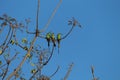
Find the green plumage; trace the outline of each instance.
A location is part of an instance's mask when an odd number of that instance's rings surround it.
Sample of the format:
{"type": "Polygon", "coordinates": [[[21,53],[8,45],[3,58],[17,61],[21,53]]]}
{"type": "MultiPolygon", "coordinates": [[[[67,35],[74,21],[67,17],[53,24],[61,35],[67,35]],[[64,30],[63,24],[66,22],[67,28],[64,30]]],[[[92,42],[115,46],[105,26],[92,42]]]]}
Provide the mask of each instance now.
{"type": "Polygon", "coordinates": [[[54,47],[56,47],[56,42],[55,44],[56,39],[55,41],[55,36],[53,32],[51,35],[51,39],[53,43],[54,47]]]}
{"type": "Polygon", "coordinates": [[[61,37],[61,33],[59,33],[58,32],[57,37],[58,49],[58,54],[59,52],[60,45],[61,37]]]}
{"type": "Polygon", "coordinates": [[[48,48],[50,45],[50,40],[51,36],[50,38],[51,34],[49,33],[46,34],[46,39],[48,43],[48,48]]]}
{"type": "Polygon", "coordinates": [[[61,35],[62,34],[58,33],[57,36],[58,48],[60,48],[60,45],[61,35]]]}

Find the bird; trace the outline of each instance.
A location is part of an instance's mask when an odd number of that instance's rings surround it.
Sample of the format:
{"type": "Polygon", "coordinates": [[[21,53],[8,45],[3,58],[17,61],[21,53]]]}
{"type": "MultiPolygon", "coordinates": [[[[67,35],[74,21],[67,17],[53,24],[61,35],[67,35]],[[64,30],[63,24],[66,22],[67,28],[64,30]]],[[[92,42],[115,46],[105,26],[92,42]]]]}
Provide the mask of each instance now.
{"type": "Polygon", "coordinates": [[[55,47],[56,47],[56,43],[54,42],[56,42],[54,33],[51,33],[51,39],[54,46],[55,47]]]}
{"type": "Polygon", "coordinates": [[[61,37],[61,33],[59,33],[58,32],[57,37],[58,49],[58,54],[59,52],[60,45],[61,37]]]}
{"type": "Polygon", "coordinates": [[[60,44],[61,38],[61,33],[58,33],[57,36],[58,48],[60,48],[60,44]]]}
{"type": "Polygon", "coordinates": [[[46,34],[46,39],[48,43],[48,48],[50,46],[51,34],[50,32],[46,34]]]}

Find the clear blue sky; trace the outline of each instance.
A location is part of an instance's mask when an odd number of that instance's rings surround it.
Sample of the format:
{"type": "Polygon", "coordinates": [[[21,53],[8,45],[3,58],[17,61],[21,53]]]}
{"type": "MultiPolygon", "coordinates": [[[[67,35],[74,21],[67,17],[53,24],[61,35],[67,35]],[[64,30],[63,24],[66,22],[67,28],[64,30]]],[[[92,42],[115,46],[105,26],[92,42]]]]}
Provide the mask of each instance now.
{"type": "MultiPolygon", "coordinates": [[[[58,64],[62,67],[61,68],[58,72],[52,79],[53,80],[59,80],[63,78],[68,68],[68,66],[72,61],[75,64],[69,77],[68,80],[90,80],[92,77],[90,67],[92,65],[94,65],[95,69],[95,75],[101,79],[99,80],[120,80],[120,28],[120,0],[63,0],[61,5],[57,12],[48,29],[48,31],[52,31],[56,33],[59,32],[65,33],[70,29],[67,25],[67,20],[74,16],[81,24],[83,28],[81,29],[77,27],[74,30],[70,36],[61,43],[60,54],[57,54],[57,49],[56,47],[55,53],[50,63],[45,67],[43,72],[47,75],[49,75],[53,72],[54,72],[58,64]]],[[[24,21],[25,18],[31,18],[32,22],[31,21],[32,26],[35,26],[36,11],[37,5],[37,0],[1,0],[0,3],[0,15],[1,15],[5,13],[9,15],[9,16],[16,17],[18,21],[24,21]]],[[[41,0],[40,9],[39,23],[39,27],[44,26],[56,5],[59,1],[60,0],[41,0]]]]}

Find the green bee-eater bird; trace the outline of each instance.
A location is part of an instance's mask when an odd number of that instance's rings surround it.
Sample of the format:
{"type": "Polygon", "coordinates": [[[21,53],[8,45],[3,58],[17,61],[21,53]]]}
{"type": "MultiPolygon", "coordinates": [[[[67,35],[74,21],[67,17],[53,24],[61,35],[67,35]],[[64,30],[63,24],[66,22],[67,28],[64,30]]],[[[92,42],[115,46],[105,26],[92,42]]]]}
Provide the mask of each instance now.
{"type": "Polygon", "coordinates": [[[55,44],[56,39],[55,41],[55,36],[53,32],[51,35],[51,39],[53,43],[54,47],[56,47],[56,42],[55,44]]]}
{"type": "Polygon", "coordinates": [[[51,34],[50,32],[46,34],[46,39],[48,43],[48,48],[50,46],[50,42],[51,34]]]}
{"type": "Polygon", "coordinates": [[[61,33],[58,33],[57,36],[58,48],[60,48],[60,44],[61,38],[61,33]]]}
{"type": "Polygon", "coordinates": [[[59,52],[60,45],[61,37],[61,33],[59,33],[58,32],[57,37],[58,49],[58,54],[59,52]]]}

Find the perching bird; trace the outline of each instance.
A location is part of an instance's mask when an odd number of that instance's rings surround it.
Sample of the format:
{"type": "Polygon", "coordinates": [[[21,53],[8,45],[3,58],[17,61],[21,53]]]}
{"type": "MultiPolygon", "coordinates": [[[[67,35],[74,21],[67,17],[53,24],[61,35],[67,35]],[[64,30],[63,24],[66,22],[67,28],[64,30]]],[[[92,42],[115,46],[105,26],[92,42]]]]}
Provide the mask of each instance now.
{"type": "Polygon", "coordinates": [[[60,44],[61,38],[61,33],[58,33],[57,36],[58,48],[60,48],[60,44]]]}
{"type": "Polygon", "coordinates": [[[50,42],[51,34],[50,32],[46,34],[46,39],[48,43],[48,48],[50,46],[50,42]]]}
{"type": "Polygon", "coordinates": [[[55,36],[53,32],[51,35],[51,39],[53,43],[54,47],[56,47],[56,42],[55,44],[56,39],[55,41],[55,36]]]}
{"type": "Polygon", "coordinates": [[[58,32],[57,37],[58,49],[58,54],[59,52],[60,45],[61,37],[61,33],[59,33],[58,32]]]}

